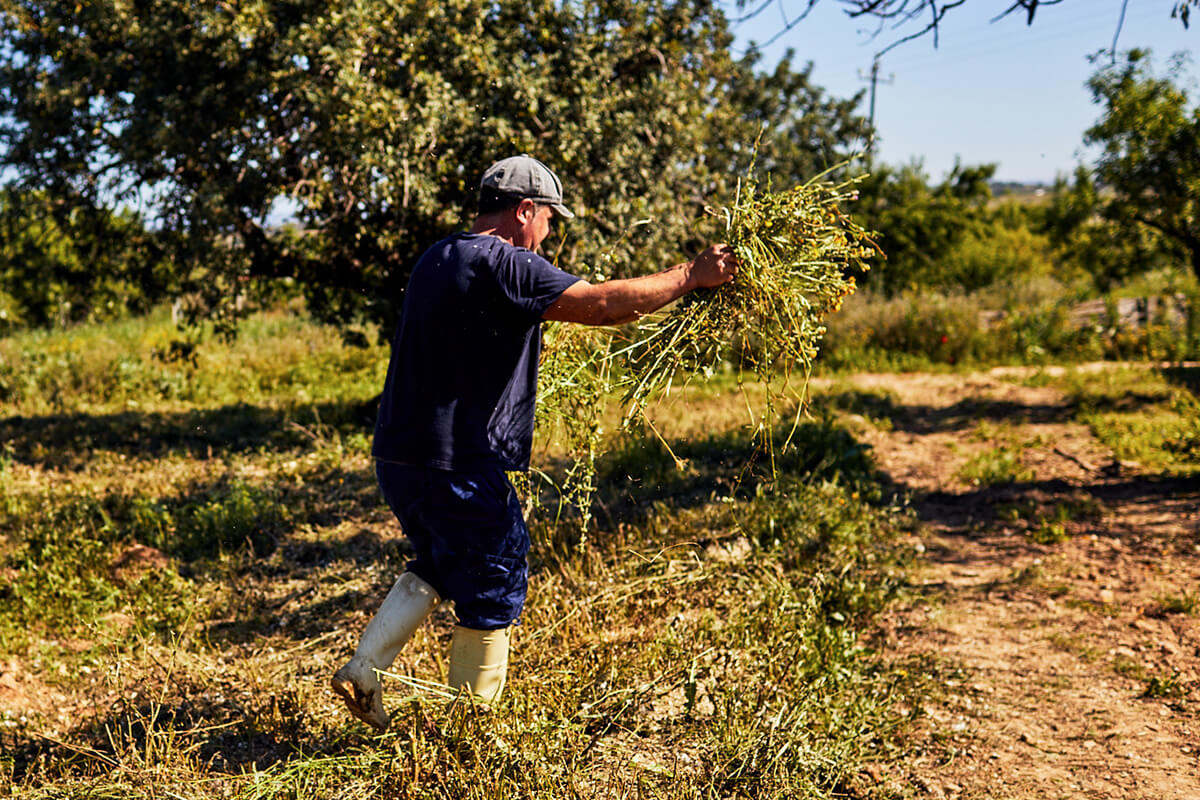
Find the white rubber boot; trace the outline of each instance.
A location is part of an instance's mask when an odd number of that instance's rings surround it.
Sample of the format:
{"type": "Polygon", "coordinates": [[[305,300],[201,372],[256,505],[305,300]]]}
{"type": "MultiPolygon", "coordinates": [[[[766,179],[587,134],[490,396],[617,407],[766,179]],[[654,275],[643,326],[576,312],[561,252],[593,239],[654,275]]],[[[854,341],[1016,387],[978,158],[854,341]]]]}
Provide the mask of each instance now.
{"type": "Polygon", "coordinates": [[[394,584],[377,612],[365,629],[353,658],[334,675],[331,682],[333,690],[342,698],[350,712],[356,717],[382,731],[387,729],[390,720],[382,705],[382,687],[375,671],[389,668],[400,650],[441,599],[430,585],[411,572],[405,572],[394,584]]]}
{"type": "Polygon", "coordinates": [[[448,684],[454,689],[465,688],[478,698],[490,703],[499,697],[504,686],[506,678],[510,638],[510,628],[486,631],[459,626],[455,628],[451,646],[448,684]]]}

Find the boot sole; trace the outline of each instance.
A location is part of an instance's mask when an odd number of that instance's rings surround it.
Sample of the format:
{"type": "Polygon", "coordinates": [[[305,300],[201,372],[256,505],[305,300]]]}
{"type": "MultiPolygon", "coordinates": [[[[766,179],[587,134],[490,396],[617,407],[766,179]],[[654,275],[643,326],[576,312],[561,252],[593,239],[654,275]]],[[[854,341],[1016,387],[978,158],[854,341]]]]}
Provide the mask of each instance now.
{"type": "Polygon", "coordinates": [[[331,687],[335,694],[340,697],[351,714],[361,721],[381,732],[386,731],[390,720],[386,720],[382,723],[372,715],[369,709],[363,709],[361,705],[361,693],[352,680],[336,674],[331,680],[331,687]]]}

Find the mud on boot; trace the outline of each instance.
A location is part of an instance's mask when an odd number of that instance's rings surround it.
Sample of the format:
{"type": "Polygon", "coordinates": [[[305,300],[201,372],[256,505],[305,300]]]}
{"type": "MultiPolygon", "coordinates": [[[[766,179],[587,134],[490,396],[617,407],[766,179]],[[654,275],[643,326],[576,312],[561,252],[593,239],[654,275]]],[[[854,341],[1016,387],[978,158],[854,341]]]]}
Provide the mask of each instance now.
{"type": "Polygon", "coordinates": [[[411,572],[405,572],[395,583],[363,633],[353,658],[331,678],[331,688],[345,703],[349,711],[356,717],[381,731],[386,730],[390,719],[383,707],[383,691],[377,672],[390,667],[402,647],[438,603],[440,597],[429,584],[411,572]]]}
{"type": "Polygon", "coordinates": [[[383,707],[382,698],[382,686],[376,674],[374,667],[363,658],[355,657],[335,673],[331,681],[331,688],[343,701],[351,714],[382,732],[387,729],[390,719],[383,707]]]}

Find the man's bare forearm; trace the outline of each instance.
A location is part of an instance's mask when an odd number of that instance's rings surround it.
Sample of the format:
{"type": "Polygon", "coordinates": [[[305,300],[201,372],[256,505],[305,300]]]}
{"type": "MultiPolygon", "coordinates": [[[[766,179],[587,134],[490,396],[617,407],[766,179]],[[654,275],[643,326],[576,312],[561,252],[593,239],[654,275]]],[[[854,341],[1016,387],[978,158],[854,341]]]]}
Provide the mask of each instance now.
{"type": "Polygon", "coordinates": [[[694,288],[687,268],[691,263],[683,263],[651,275],[592,284],[582,281],[570,287],[544,315],[544,319],[596,325],[615,325],[633,321],[660,308],[681,297],[694,288]]]}
{"type": "Polygon", "coordinates": [[[697,288],[717,286],[732,280],[737,271],[737,263],[730,249],[724,245],[713,245],[692,261],[681,263],[655,274],[594,284],[582,280],[568,288],[544,315],[544,319],[595,325],[614,325],[632,321],[657,310],[697,288]]]}

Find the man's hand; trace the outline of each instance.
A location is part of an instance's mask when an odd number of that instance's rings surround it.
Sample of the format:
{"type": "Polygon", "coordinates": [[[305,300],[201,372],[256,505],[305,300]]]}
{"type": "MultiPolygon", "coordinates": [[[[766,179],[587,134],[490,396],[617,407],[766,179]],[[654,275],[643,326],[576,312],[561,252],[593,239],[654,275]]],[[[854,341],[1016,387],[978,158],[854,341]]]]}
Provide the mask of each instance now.
{"type": "Polygon", "coordinates": [[[713,245],[701,253],[689,266],[689,278],[696,288],[705,288],[718,286],[732,281],[738,270],[738,261],[731,246],[722,243],[713,245]]]}
{"type": "Polygon", "coordinates": [[[566,289],[558,299],[543,315],[543,319],[595,325],[615,325],[635,320],[698,288],[718,286],[733,280],[738,270],[738,261],[731,246],[719,243],[708,248],[693,261],[681,263],[656,274],[627,279],[621,279],[593,285],[581,280],[566,289]]]}

